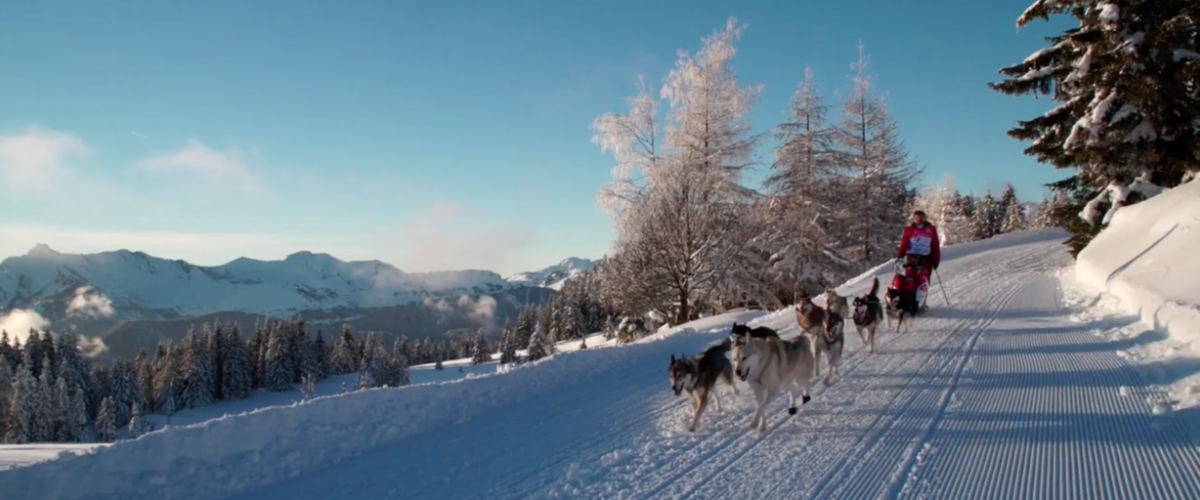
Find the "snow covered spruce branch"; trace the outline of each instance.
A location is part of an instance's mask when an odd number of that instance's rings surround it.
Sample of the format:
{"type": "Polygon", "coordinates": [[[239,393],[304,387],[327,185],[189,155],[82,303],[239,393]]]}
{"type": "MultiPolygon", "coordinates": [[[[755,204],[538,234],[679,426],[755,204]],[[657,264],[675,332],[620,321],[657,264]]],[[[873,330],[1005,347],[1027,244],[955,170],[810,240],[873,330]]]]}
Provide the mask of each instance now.
{"type": "Polygon", "coordinates": [[[1138,193],[1147,199],[1162,193],[1165,189],[1150,182],[1148,171],[1127,185],[1116,182],[1112,182],[1103,190],[1086,204],[1079,215],[1082,219],[1090,225],[1094,227],[1101,207],[1106,201],[1110,205],[1099,224],[1108,225],[1119,209],[1124,206],[1132,193],[1138,193]]]}

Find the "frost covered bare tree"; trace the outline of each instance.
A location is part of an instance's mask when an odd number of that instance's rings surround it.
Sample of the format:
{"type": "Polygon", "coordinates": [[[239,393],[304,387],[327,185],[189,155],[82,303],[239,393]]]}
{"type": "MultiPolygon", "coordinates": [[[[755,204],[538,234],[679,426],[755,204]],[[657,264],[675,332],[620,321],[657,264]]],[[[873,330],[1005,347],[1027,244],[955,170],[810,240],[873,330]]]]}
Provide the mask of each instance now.
{"type": "Polygon", "coordinates": [[[630,110],[626,114],[618,115],[607,113],[595,119],[591,127],[595,133],[591,142],[601,145],[602,151],[611,152],[617,163],[611,169],[612,180],[600,189],[597,200],[601,208],[612,217],[619,218],[629,206],[640,198],[644,177],[655,170],[659,162],[659,135],[660,129],[658,101],[652,97],[646,88],[643,78],[638,76],[638,94],[625,100],[630,110]]]}
{"type": "Polygon", "coordinates": [[[1019,28],[1036,19],[1048,20],[1051,16],[1068,15],[1077,19],[1079,25],[1048,39],[1050,46],[1035,52],[1020,63],[1000,70],[1006,80],[989,84],[993,90],[1009,95],[1050,96],[1057,106],[1041,116],[1019,122],[1007,135],[1031,143],[1024,152],[1058,168],[1070,169],[1073,175],[1051,186],[1069,195],[1070,207],[1054,211],[1060,224],[1074,235],[1066,243],[1076,255],[1100,229],[1100,205],[1114,206],[1138,201],[1118,196],[1140,177],[1148,184],[1171,187],[1179,184],[1188,172],[1200,168],[1200,125],[1200,51],[1196,20],[1200,20],[1200,4],[1192,0],[1037,0],[1016,20],[1019,28]]]}
{"type": "Polygon", "coordinates": [[[746,249],[759,232],[748,215],[756,194],[741,185],[743,171],[751,164],[759,136],[752,132],[747,112],[757,102],[760,86],[741,87],[730,64],[736,53],[735,43],[745,27],[731,17],[722,28],[704,39],[702,49],[694,56],[681,51],[674,69],[665,77],[660,96],[669,103],[665,124],[660,131],[657,120],[657,105],[644,88],[638,96],[629,100],[630,112],[623,116],[605,115],[594,121],[595,141],[617,158],[613,182],[600,191],[601,200],[613,215],[618,241],[605,274],[612,288],[624,290],[621,307],[627,311],[673,310],[678,323],[694,317],[693,305],[715,300],[720,294],[716,288],[749,262],[746,249]]]}
{"type": "Polygon", "coordinates": [[[839,229],[847,214],[840,200],[845,197],[847,182],[835,145],[838,130],[828,122],[828,108],[813,77],[812,68],[805,68],[805,78],[792,97],[788,120],[776,127],[775,134],[780,143],[776,150],[771,175],[763,182],[769,196],[757,210],[767,218],[764,222],[765,259],[768,263],[769,279],[784,296],[798,288],[811,288],[830,281],[846,278],[851,269],[848,262],[837,249],[845,244],[846,234],[839,229]]]}
{"type": "Polygon", "coordinates": [[[855,177],[850,187],[850,194],[841,201],[847,212],[854,215],[844,219],[849,240],[845,248],[846,254],[859,263],[859,269],[876,264],[877,260],[893,254],[897,239],[907,220],[907,209],[913,196],[912,187],[921,171],[910,158],[903,143],[899,137],[897,125],[887,109],[883,98],[873,85],[874,76],[868,71],[869,61],[864,49],[860,43],[859,58],[850,66],[854,73],[850,93],[842,104],[841,124],[837,139],[840,146],[840,165],[855,177]]]}

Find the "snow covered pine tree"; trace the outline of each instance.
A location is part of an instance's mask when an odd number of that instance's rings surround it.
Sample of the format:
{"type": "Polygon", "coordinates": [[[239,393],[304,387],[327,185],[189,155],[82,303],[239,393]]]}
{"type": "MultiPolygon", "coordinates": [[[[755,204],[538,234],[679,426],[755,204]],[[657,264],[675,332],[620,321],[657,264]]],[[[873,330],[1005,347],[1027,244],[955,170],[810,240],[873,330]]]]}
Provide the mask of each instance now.
{"type": "Polygon", "coordinates": [[[1104,203],[1115,206],[1137,202],[1136,198],[1124,198],[1130,184],[1143,175],[1147,185],[1174,187],[1191,171],[1200,170],[1200,127],[1195,126],[1200,110],[1200,38],[1196,36],[1200,5],[1194,0],[1037,0],[1016,20],[1019,28],[1036,19],[1048,20],[1051,16],[1071,15],[1080,25],[1048,39],[1051,45],[1034,53],[1018,64],[999,70],[1006,80],[988,84],[993,90],[1009,95],[1049,95],[1058,106],[1037,118],[1019,122],[1007,135],[1031,143],[1024,152],[1058,168],[1073,170],[1072,175],[1051,185],[1068,196],[1069,205],[1055,212],[1058,223],[1074,235],[1065,242],[1075,256],[1102,227],[1097,219],[1104,203]]]}

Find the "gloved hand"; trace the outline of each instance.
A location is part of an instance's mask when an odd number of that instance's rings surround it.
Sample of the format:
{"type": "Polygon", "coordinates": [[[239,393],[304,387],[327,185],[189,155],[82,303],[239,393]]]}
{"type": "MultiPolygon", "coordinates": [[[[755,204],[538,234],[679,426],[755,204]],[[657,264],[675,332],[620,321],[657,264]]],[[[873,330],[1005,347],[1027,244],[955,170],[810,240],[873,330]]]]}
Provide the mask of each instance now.
{"type": "Polygon", "coordinates": [[[933,271],[934,270],[937,270],[940,263],[941,262],[934,262],[932,266],[933,271]]]}

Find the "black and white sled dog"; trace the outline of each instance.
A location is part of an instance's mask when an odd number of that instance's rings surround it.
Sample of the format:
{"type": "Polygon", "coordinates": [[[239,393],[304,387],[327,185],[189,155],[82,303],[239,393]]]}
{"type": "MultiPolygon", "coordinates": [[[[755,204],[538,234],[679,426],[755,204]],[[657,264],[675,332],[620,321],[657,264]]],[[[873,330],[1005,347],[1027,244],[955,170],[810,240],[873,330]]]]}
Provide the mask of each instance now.
{"type": "Polygon", "coordinates": [[[732,341],[727,339],[721,343],[710,347],[701,354],[694,357],[681,356],[677,358],[672,354],[669,367],[669,377],[673,392],[677,397],[685,390],[690,397],[693,416],[689,431],[693,432],[697,430],[700,417],[707,405],[710,395],[715,399],[717,411],[721,411],[720,397],[716,393],[717,383],[723,380],[733,391],[736,396],[738,392],[734,384],[733,374],[734,368],[726,354],[730,349],[732,341]]]}
{"type": "MultiPolygon", "coordinates": [[[[855,297],[853,301],[854,312],[853,319],[862,344],[867,347],[869,353],[874,353],[874,340],[880,319],[886,318],[882,304],[877,295],[879,284],[877,276],[873,281],[872,287],[869,293],[861,297],[855,297]]],[[[887,320],[890,327],[890,319],[887,320]]]]}
{"type": "Polygon", "coordinates": [[[762,326],[751,328],[746,324],[735,322],[731,329],[730,338],[734,346],[745,341],[749,338],[761,338],[759,339],[779,338],[778,332],[768,327],[762,326]]]}
{"type": "Polygon", "coordinates": [[[796,399],[799,392],[803,405],[810,400],[810,388],[815,366],[813,351],[809,338],[802,335],[792,340],[749,338],[743,343],[733,345],[735,372],[740,380],[748,383],[754,392],[757,408],[750,422],[750,428],[764,433],[767,429],[767,419],[765,413],[767,405],[785,390],[789,393],[789,415],[795,415],[797,411],[796,399]]]}
{"type": "Polygon", "coordinates": [[[826,316],[821,334],[815,339],[817,355],[814,359],[816,364],[816,372],[820,375],[820,359],[823,354],[828,364],[828,369],[822,381],[828,387],[830,378],[835,374],[840,375],[837,369],[844,350],[844,332],[845,324],[842,316],[831,311],[826,316]]]}

